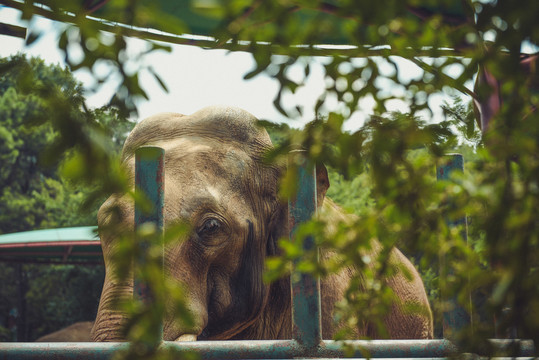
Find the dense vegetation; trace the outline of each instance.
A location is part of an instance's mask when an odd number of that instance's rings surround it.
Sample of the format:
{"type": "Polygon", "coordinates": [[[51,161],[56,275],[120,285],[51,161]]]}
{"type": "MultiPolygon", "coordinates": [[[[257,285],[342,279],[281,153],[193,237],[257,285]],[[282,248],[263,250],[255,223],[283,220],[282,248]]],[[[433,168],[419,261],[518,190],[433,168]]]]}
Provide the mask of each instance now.
{"type": "MultiPolygon", "coordinates": [[[[379,201],[375,194],[376,178],[371,168],[372,164],[370,159],[364,159],[362,166],[362,171],[354,176],[347,176],[332,167],[327,168],[330,182],[327,196],[348,212],[367,219],[379,205],[379,201]]],[[[447,137],[446,141],[451,145],[451,152],[461,154],[465,160],[465,165],[464,169],[466,176],[473,179],[477,175],[475,167],[482,162],[477,150],[481,145],[481,135],[476,126],[469,131],[462,120],[473,116],[472,103],[465,104],[460,97],[454,97],[452,102],[443,104],[445,116],[442,124],[430,125],[442,129],[450,127],[451,131],[443,132],[447,137]]],[[[446,305],[442,300],[440,292],[440,266],[439,259],[422,259],[424,252],[413,244],[408,244],[402,239],[397,239],[393,245],[399,247],[414,263],[420,271],[434,315],[435,338],[443,338],[443,310],[446,305]]],[[[468,224],[469,246],[480,259],[480,267],[484,269],[488,267],[484,257],[484,232],[476,226],[478,222],[467,216],[468,224]]],[[[286,142],[304,136],[300,130],[290,128],[285,124],[275,125],[267,124],[272,140],[278,147],[287,146],[286,142]]],[[[477,289],[473,294],[473,300],[478,305],[474,309],[478,321],[494,324],[494,318],[485,312],[485,295],[482,289],[477,289]]],[[[402,113],[392,113],[386,118],[377,118],[376,120],[400,126],[404,126],[411,121],[421,123],[423,127],[427,126],[420,118],[414,118],[402,113]]],[[[430,156],[428,150],[422,144],[417,144],[413,148],[408,150],[405,158],[412,163],[420,163],[430,156]]],[[[430,186],[434,185],[436,178],[436,164],[427,160],[424,167],[426,182],[430,186]]],[[[280,274],[282,267],[286,267],[286,263],[281,263],[277,266],[277,271],[274,275],[280,274]]],[[[443,194],[443,187],[436,187],[432,190],[438,191],[443,194]]],[[[322,243],[323,246],[336,246],[331,243],[322,243]]],[[[386,221],[378,219],[383,225],[386,221]]]]}

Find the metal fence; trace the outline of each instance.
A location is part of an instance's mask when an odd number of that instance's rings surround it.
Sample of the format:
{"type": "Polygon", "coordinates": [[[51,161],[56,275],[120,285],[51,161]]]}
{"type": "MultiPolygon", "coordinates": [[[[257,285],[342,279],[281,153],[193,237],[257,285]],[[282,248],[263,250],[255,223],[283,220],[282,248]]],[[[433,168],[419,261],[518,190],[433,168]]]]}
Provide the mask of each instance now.
{"type": "MultiPolygon", "coordinates": [[[[305,274],[300,274],[300,280],[292,283],[292,294],[293,340],[235,341],[162,342],[161,348],[181,352],[189,351],[200,355],[202,359],[281,359],[304,358],[341,358],[345,357],[362,358],[445,358],[459,353],[458,348],[448,340],[360,340],[342,341],[322,340],[321,323],[320,280],[305,274]]],[[[116,352],[128,350],[129,343],[0,343],[0,360],[6,359],[111,359],[116,352]]],[[[164,153],[162,149],[151,147],[145,147],[138,150],[136,156],[136,187],[144,191],[153,204],[154,212],[147,216],[136,210],[136,223],[154,222],[162,232],[163,226],[163,205],[164,153]]],[[[301,156],[292,156],[298,167],[300,185],[297,197],[288,202],[292,237],[298,225],[310,219],[316,208],[316,177],[314,167],[301,156]]],[[[510,349],[512,355],[523,357],[532,357],[536,354],[533,341],[492,339],[489,343],[500,353],[507,353],[510,349]]],[[[447,178],[450,172],[456,169],[462,170],[462,157],[452,155],[446,165],[437,169],[438,178],[447,178]]],[[[468,321],[459,314],[444,314],[444,318],[450,319],[450,326],[458,328],[468,321]]],[[[135,293],[148,298],[147,287],[144,283],[136,282],[135,293]]],[[[307,239],[304,244],[306,249],[314,247],[314,239],[307,239]]]]}

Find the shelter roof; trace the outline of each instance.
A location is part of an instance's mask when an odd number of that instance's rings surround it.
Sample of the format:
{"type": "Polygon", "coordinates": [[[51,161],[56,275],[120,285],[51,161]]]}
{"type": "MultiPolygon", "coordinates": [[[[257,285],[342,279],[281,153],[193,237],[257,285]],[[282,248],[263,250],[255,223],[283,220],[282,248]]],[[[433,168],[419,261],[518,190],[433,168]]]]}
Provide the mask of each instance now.
{"type": "Polygon", "coordinates": [[[6,234],[0,235],[0,261],[10,261],[30,263],[103,263],[103,258],[99,238],[96,231],[98,227],[92,226],[75,227],[37,230],[6,234]]]}

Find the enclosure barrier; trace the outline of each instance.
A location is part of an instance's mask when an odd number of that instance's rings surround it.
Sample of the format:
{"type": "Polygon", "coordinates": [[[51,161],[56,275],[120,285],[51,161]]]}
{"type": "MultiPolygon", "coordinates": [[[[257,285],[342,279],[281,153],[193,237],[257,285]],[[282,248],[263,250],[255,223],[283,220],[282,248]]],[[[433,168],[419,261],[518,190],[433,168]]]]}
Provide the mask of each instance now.
{"type": "MultiPolygon", "coordinates": [[[[312,358],[343,358],[347,355],[343,349],[343,344],[351,345],[356,349],[351,358],[365,358],[367,354],[376,359],[385,358],[444,358],[457,354],[458,349],[448,340],[357,340],[340,342],[325,340],[315,347],[309,348],[302,346],[297,340],[268,340],[266,341],[213,341],[179,342],[166,341],[161,346],[165,349],[173,349],[179,351],[190,351],[200,355],[203,360],[232,359],[275,359],[312,358]]],[[[111,359],[116,352],[128,349],[130,343],[2,343],[0,347],[0,359],[18,359],[22,360],[51,359],[57,360],[90,359],[94,360],[111,359]]],[[[502,352],[515,344],[520,347],[519,357],[533,357],[534,351],[533,341],[493,340],[492,345],[502,352]]]]}
{"type": "MultiPolygon", "coordinates": [[[[297,273],[293,270],[291,278],[292,308],[292,316],[293,336],[299,343],[307,348],[313,348],[322,341],[321,322],[321,307],[320,284],[319,278],[303,273],[297,273]]],[[[289,223],[290,239],[294,238],[297,229],[300,224],[309,221],[316,211],[317,207],[316,170],[314,164],[308,164],[306,157],[299,151],[292,151],[289,156],[289,163],[293,163],[297,167],[298,185],[297,195],[289,200],[289,223]]],[[[303,242],[303,247],[306,252],[316,246],[312,237],[307,237],[303,242]]]]}
{"type": "MultiPolygon", "coordinates": [[[[340,358],[347,357],[364,358],[368,356],[374,358],[444,358],[458,353],[457,347],[448,340],[367,340],[335,341],[321,339],[320,294],[319,280],[302,274],[301,280],[292,284],[294,340],[238,341],[213,341],[179,342],[164,341],[161,345],[162,349],[193,352],[208,360],[219,359],[271,359],[314,358],[340,358]],[[345,348],[354,349],[352,354],[346,352],[345,348]]],[[[0,360],[15,359],[109,359],[117,352],[128,350],[129,343],[0,343],[0,360]]],[[[137,153],[144,164],[136,166],[136,178],[146,184],[139,187],[145,189],[147,196],[155,205],[153,214],[136,217],[138,224],[152,220],[158,230],[162,228],[163,220],[164,173],[163,152],[154,148],[145,147],[137,153]]],[[[316,209],[316,178],[314,165],[309,163],[301,154],[291,154],[290,161],[294,161],[298,166],[300,186],[297,197],[289,201],[290,213],[291,236],[293,236],[297,225],[309,219],[316,209]]],[[[490,340],[490,345],[500,353],[515,349],[518,357],[533,357],[535,353],[534,341],[510,340],[490,340]]],[[[139,281],[135,293],[149,300],[148,285],[139,281]]],[[[313,239],[308,239],[303,245],[308,249],[315,245],[313,239]]]]}
{"type": "MultiPolygon", "coordinates": [[[[136,242],[139,248],[137,253],[141,254],[137,260],[138,265],[144,265],[148,260],[145,255],[152,245],[150,241],[156,238],[160,239],[160,253],[159,266],[162,274],[164,274],[164,190],[165,183],[164,150],[159,147],[147,146],[139,147],[135,152],[135,193],[136,197],[135,202],[135,230],[136,242]],[[157,237],[148,238],[142,235],[144,231],[143,227],[149,224],[152,229],[147,229],[157,237]],[[150,207],[143,212],[143,205],[147,205],[150,207]]],[[[150,306],[154,301],[152,285],[135,275],[133,292],[146,306],[150,306]]],[[[163,322],[161,318],[159,326],[159,338],[163,340],[163,322]]]]}

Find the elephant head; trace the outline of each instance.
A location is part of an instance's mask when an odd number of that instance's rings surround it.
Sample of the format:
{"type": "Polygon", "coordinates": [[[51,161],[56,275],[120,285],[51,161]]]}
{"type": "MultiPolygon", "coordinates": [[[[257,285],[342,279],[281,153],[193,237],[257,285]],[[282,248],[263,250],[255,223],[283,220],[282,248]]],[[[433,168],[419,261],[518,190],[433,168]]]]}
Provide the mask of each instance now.
{"type": "MultiPolygon", "coordinates": [[[[188,307],[195,321],[195,328],[183,329],[173,321],[173,317],[164,319],[164,340],[186,339],[190,333],[199,339],[274,338],[285,337],[290,331],[290,319],[283,316],[290,308],[290,293],[288,279],[269,285],[263,283],[262,276],[265,258],[276,253],[276,240],[287,232],[286,220],[287,210],[278,197],[279,167],[265,164],[261,161],[264,153],[273,146],[265,130],[257,125],[256,117],[242,110],[225,107],[209,107],[188,116],[170,113],[156,115],[140,122],[126,139],[121,159],[134,178],[134,151],[142,145],[160,146],[165,149],[165,225],[181,221],[189,223],[192,231],[187,239],[178,239],[177,244],[168,247],[165,252],[165,274],[186,286],[188,307]]],[[[123,315],[112,307],[113,300],[125,296],[132,296],[133,279],[121,281],[115,276],[111,255],[115,247],[115,237],[105,233],[101,238],[106,268],[106,276],[96,322],[92,332],[95,341],[122,341],[123,315]]],[[[101,206],[98,216],[99,227],[109,227],[112,221],[111,208],[119,209],[120,227],[133,230],[133,203],[120,194],[114,194],[101,206]]],[[[318,187],[322,195],[327,188],[327,173],[326,181],[318,187]]]]}

